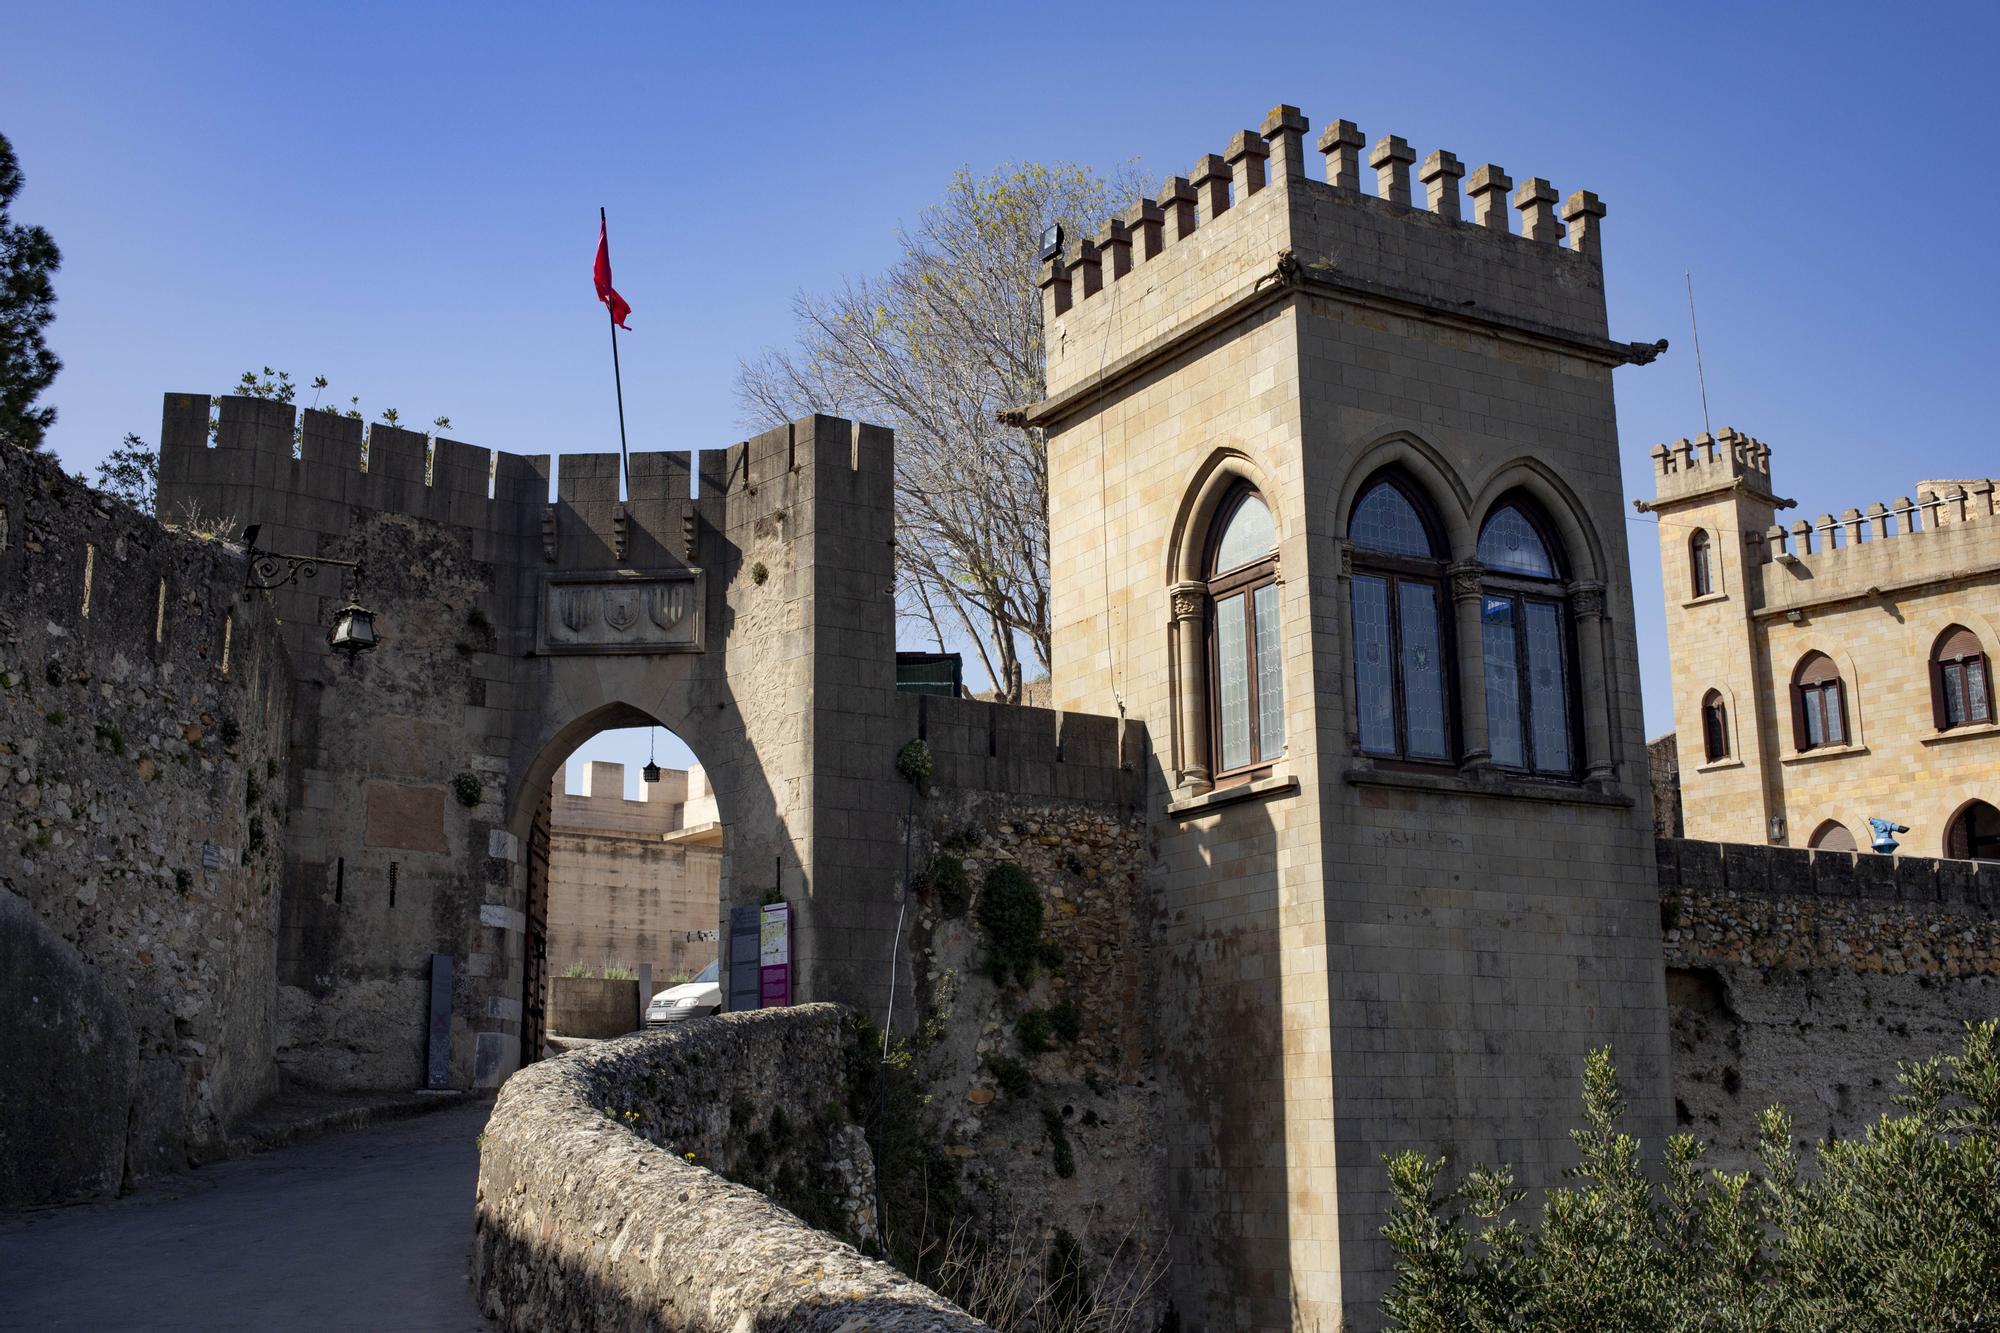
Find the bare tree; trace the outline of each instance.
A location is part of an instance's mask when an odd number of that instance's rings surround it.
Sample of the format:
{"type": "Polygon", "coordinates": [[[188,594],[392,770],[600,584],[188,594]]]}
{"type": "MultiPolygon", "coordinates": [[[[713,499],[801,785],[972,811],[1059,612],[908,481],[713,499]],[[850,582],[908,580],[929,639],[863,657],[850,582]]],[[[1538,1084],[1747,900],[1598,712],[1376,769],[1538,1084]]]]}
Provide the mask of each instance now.
{"type": "Polygon", "coordinates": [[[792,351],[769,351],[740,367],[737,396],[747,418],[760,429],[815,411],[856,416],[895,428],[899,612],[939,642],[962,635],[974,645],[994,686],[1009,702],[1021,699],[1024,652],[1046,673],[1050,662],[1047,465],[1040,432],[1000,424],[997,413],[1045,396],[1043,340],[1037,285],[1039,236],[1057,220],[1073,233],[1097,223],[1137,190],[1129,169],[1108,180],[1084,167],[1027,163],[1005,165],[982,177],[961,169],[914,228],[900,232],[901,255],[880,277],[851,280],[834,292],[796,297],[797,345],[792,351]]]}

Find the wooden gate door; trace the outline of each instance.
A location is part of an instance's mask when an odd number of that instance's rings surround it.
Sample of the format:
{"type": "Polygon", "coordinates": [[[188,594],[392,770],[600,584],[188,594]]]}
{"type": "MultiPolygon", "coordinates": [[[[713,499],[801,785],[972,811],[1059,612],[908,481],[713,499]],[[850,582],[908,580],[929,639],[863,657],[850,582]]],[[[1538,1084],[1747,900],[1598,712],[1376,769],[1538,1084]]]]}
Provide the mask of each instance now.
{"type": "Polygon", "coordinates": [[[523,1067],[542,1057],[546,1003],[548,880],[551,838],[551,791],[543,790],[531,827],[527,851],[527,889],[525,918],[522,1040],[521,1063],[523,1067]]]}

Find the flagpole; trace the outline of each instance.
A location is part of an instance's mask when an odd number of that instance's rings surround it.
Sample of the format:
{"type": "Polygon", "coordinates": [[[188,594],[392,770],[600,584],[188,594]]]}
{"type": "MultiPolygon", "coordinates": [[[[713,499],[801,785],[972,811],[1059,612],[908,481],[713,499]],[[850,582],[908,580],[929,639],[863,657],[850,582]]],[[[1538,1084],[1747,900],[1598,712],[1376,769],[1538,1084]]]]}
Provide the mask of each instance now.
{"type": "MultiPolygon", "coordinates": [[[[629,454],[627,446],[625,417],[622,400],[622,375],[620,371],[617,341],[617,320],[615,310],[606,302],[607,315],[610,323],[611,342],[620,431],[621,459],[627,497],[631,497],[632,491],[629,469],[629,454]]],[[[608,237],[608,226],[605,209],[600,207],[601,228],[608,237]]]]}

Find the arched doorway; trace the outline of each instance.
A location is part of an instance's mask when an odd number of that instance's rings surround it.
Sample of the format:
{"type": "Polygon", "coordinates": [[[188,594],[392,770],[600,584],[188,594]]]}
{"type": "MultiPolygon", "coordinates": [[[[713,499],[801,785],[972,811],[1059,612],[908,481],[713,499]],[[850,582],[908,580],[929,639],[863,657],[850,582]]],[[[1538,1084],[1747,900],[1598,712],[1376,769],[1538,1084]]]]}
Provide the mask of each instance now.
{"type": "Polygon", "coordinates": [[[532,767],[520,800],[535,803],[523,847],[527,876],[524,908],[521,1064],[543,1057],[554,1039],[607,1039],[641,1026],[654,996],[703,980],[712,1002],[674,1010],[675,1020],[707,1013],[719,1008],[717,970],[722,908],[729,890],[727,832],[718,797],[699,756],[674,731],[659,725],[631,726],[636,710],[619,707],[585,720],[552,739],[532,767]]]}
{"type": "Polygon", "coordinates": [[[1822,851],[1854,853],[1859,849],[1853,834],[1841,821],[1829,819],[1821,823],[1813,832],[1808,843],[1809,848],[1822,851]]]}
{"type": "Polygon", "coordinates": [[[1966,803],[1948,823],[1944,841],[1944,855],[1950,859],[2000,860],[2000,809],[1982,800],[1975,799],[1966,803]]]}

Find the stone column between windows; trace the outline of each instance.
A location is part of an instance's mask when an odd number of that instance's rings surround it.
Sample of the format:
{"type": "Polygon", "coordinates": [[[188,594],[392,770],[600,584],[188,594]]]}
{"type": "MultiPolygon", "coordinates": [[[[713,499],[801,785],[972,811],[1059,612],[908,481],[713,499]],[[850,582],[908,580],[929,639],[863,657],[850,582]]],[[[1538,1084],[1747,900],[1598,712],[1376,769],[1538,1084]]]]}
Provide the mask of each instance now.
{"type": "Polygon", "coordinates": [[[1484,564],[1475,560],[1455,563],[1448,567],[1455,619],[1462,772],[1473,776],[1491,766],[1491,754],[1485,685],[1481,610],[1484,564]]]}
{"type": "Polygon", "coordinates": [[[1579,657],[1578,697],[1582,698],[1587,781],[1608,786],[1616,782],[1616,766],[1611,750],[1611,711],[1615,687],[1605,674],[1604,635],[1605,592],[1603,583],[1587,581],[1571,584],[1570,593],[1579,657]]]}
{"type": "Polygon", "coordinates": [[[1179,783],[1206,792],[1211,782],[1207,704],[1207,671],[1205,635],[1206,584],[1187,580],[1170,586],[1175,654],[1179,673],[1178,717],[1181,736],[1179,783]]]}

